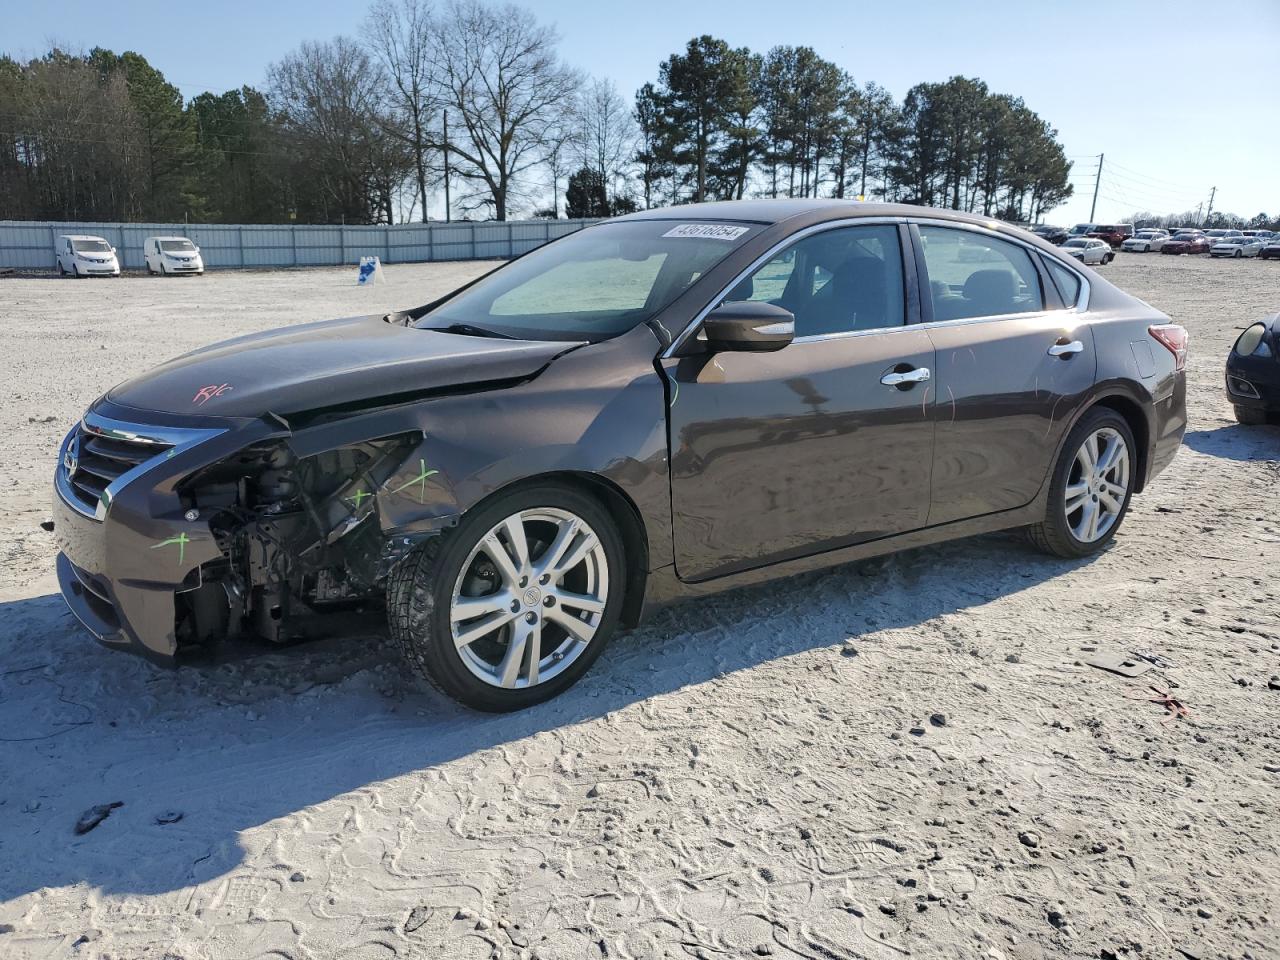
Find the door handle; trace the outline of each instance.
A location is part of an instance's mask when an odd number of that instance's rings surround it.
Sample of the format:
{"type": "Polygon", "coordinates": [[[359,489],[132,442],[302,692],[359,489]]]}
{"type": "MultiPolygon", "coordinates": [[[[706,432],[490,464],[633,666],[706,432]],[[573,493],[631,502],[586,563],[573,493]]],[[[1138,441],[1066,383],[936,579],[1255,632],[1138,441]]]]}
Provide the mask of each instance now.
{"type": "Polygon", "coordinates": [[[932,378],[930,368],[920,367],[903,372],[892,371],[883,375],[880,380],[883,385],[890,386],[899,386],[905,384],[927,382],[932,378]]]}
{"type": "Polygon", "coordinates": [[[1048,349],[1048,355],[1063,358],[1068,358],[1083,351],[1084,347],[1082,342],[1078,340],[1074,340],[1069,342],[1057,342],[1048,349]]]}

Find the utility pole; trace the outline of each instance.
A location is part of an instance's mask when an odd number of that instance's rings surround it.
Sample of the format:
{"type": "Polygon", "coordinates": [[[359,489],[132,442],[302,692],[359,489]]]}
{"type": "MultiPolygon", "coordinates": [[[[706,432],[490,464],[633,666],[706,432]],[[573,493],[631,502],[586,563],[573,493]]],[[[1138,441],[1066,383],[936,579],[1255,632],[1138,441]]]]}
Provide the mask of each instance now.
{"type": "Polygon", "coordinates": [[[445,202],[445,223],[450,222],[450,191],[449,158],[448,112],[446,109],[443,114],[443,158],[445,202]]]}
{"type": "Polygon", "coordinates": [[[1096,204],[1105,154],[1099,154],[1099,164],[1096,172],[1095,187],[1091,208],[1090,222],[1093,222],[1096,210],[1096,204]]]}
{"type": "Polygon", "coordinates": [[[1211,194],[1208,203],[1208,208],[1203,222],[1208,222],[1212,214],[1215,195],[1216,195],[1216,186],[1211,188],[1211,194]]]}

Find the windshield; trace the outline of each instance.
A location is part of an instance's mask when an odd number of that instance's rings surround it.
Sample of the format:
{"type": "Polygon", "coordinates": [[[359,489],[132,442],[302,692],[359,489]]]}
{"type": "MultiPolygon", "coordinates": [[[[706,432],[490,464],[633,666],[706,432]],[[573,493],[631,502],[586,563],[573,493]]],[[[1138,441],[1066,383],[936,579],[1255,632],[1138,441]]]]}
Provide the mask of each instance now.
{"type": "Polygon", "coordinates": [[[1084,247],[1089,246],[1088,240],[1074,239],[1066,242],[1063,246],[1066,247],[1084,247]]]}
{"type": "Polygon", "coordinates": [[[500,269],[421,318],[415,326],[436,329],[457,325],[521,339],[598,341],[618,335],[653,317],[718,262],[761,230],[758,225],[725,222],[642,220],[606,223],[580,231],[537,250],[500,269]]]}
{"type": "Polygon", "coordinates": [[[1071,234],[1081,234],[1086,233],[1094,229],[1094,224],[1076,224],[1071,230],[1071,234]]]}
{"type": "Polygon", "coordinates": [[[80,253],[109,253],[111,249],[109,244],[103,240],[97,239],[77,239],[72,241],[72,246],[74,251],[80,253]]]}
{"type": "Polygon", "coordinates": [[[165,252],[194,252],[195,247],[189,240],[183,239],[175,240],[162,240],[159,242],[161,250],[165,252]]]}

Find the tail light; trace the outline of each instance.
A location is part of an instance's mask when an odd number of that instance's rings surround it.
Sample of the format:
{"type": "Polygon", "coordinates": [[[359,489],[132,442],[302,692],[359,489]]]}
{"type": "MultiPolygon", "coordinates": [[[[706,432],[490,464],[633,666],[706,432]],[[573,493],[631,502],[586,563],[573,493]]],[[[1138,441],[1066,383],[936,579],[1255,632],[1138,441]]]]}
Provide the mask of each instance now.
{"type": "Polygon", "coordinates": [[[1148,331],[1152,337],[1172,353],[1175,359],[1175,371],[1183,371],[1185,367],[1189,335],[1185,328],[1176,324],[1162,324],[1149,326],[1148,331]]]}

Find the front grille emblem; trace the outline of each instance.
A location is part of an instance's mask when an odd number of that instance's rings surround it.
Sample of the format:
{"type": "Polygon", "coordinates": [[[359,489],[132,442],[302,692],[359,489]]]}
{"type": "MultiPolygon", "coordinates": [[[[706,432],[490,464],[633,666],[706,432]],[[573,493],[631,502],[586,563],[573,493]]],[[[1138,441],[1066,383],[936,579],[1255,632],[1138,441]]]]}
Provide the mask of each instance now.
{"type": "Polygon", "coordinates": [[[68,447],[63,456],[63,465],[69,475],[74,475],[78,468],[78,446],[79,442],[77,437],[68,447]]]}

